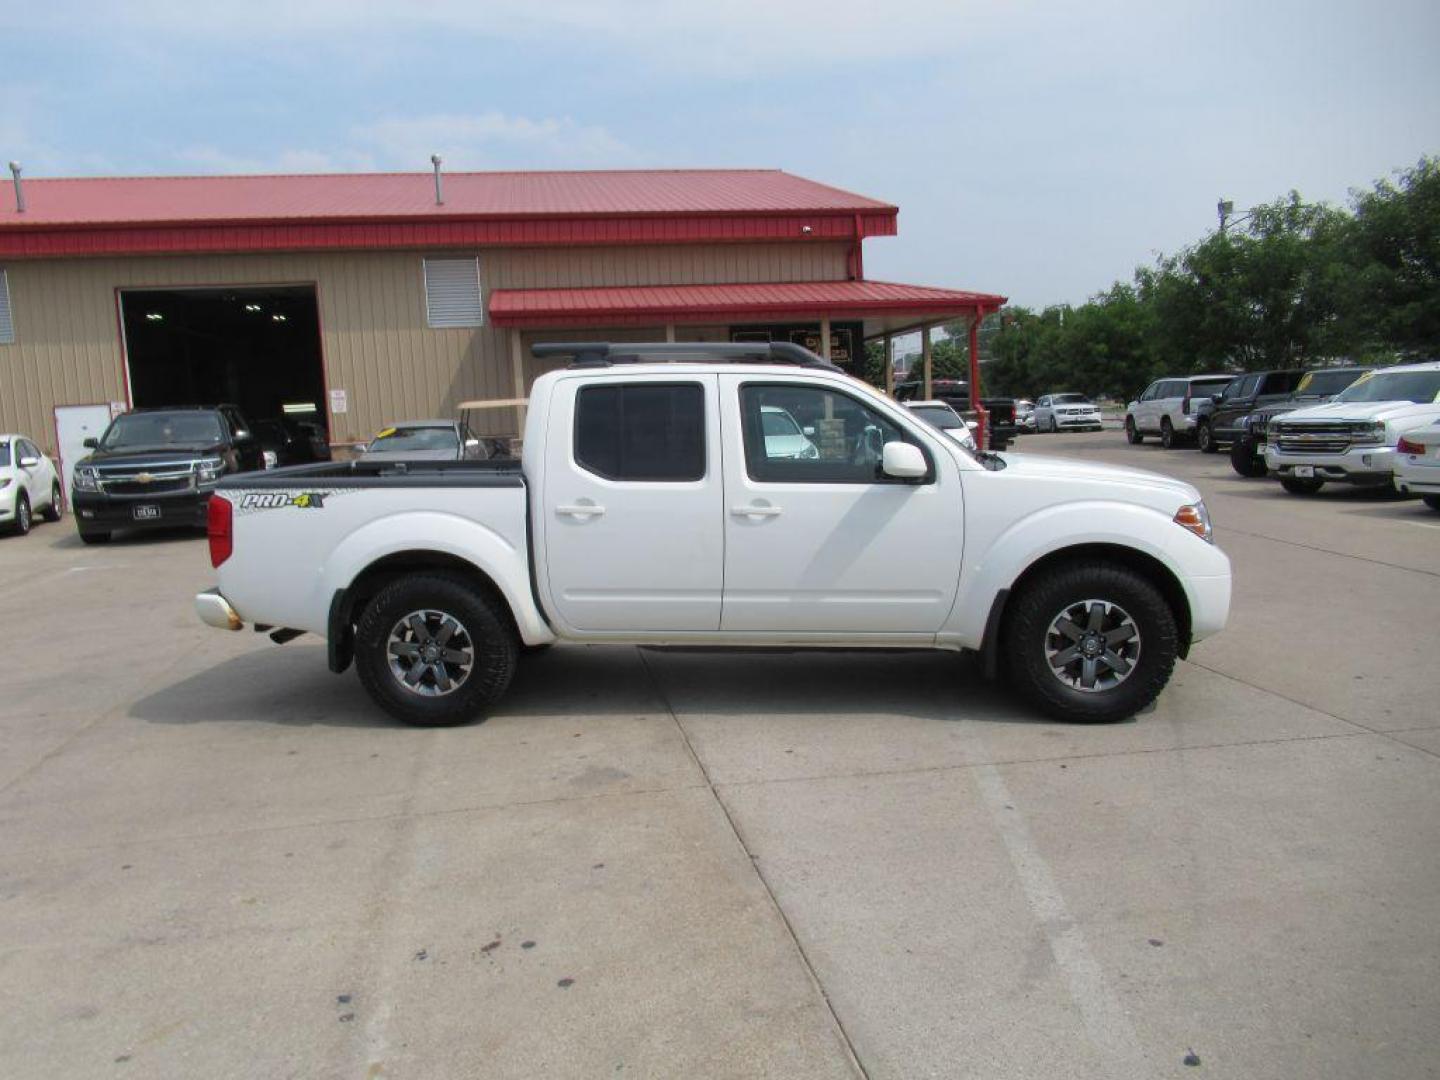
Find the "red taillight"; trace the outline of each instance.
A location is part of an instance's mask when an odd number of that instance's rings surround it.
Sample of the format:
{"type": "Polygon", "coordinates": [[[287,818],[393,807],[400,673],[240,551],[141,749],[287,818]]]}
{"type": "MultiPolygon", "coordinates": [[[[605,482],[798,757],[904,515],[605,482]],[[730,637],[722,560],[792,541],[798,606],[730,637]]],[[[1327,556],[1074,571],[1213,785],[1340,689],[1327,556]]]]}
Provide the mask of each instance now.
{"type": "Polygon", "coordinates": [[[207,532],[212,566],[217,568],[231,556],[233,550],[232,505],[226,498],[217,494],[210,497],[207,510],[207,532]]]}
{"type": "Polygon", "coordinates": [[[1427,449],[1424,444],[1415,442],[1403,436],[1399,440],[1396,448],[1397,453],[1404,454],[1423,455],[1427,449]]]}

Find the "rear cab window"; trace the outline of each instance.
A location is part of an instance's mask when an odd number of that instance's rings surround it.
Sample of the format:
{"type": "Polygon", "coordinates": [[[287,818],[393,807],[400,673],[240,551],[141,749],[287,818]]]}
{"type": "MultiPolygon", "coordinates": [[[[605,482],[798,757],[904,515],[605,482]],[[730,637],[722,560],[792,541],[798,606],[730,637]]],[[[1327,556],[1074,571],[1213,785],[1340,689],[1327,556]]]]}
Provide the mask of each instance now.
{"type": "Polygon", "coordinates": [[[702,480],[706,474],[705,396],[703,386],[697,382],[603,383],[582,387],[576,397],[574,431],[574,459],[577,466],[600,477],[613,481],[678,482],[702,480]]]}

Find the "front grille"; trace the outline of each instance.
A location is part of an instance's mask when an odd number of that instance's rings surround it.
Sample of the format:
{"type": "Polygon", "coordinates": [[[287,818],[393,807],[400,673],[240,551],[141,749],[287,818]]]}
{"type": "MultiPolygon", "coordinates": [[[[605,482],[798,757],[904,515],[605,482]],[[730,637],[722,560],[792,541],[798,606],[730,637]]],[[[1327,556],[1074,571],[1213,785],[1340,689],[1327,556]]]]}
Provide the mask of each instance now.
{"type": "Polygon", "coordinates": [[[1350,424],[1342,422],[1307,421],[1278,421],[1272,425],[1271,433],[1280,452],[1300,453],[1339,454],[1347,451],[1351,444],[1350,424]]]}
{"type": "Polygon", "coordinates": [[[132,496],[157,495],[173,493],[190,489],[192,485],[191,478],[187,476],[182,478],[174,478],[160,479],[145,483],[129,480],[105,481],[104,490],[110,494],[132,496]]]}

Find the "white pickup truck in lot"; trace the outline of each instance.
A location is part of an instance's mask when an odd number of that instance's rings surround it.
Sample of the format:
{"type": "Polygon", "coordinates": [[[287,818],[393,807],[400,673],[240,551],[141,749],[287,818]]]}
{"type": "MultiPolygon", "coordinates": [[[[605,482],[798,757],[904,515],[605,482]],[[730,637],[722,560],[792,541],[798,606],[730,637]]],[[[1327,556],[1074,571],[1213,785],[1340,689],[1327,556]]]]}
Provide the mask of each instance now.
{"type": "Polygon", "coordinates": [[[972,452],[883,395],[793,344],[633,345],[536,345],[537,356],[573,356],[572,366],[537,378],[529,400],[521,461],[310,464],[225,479],[210,504],[210,548],[220,587],[196,596],[197,613],[209,625],[238,630],[249,620],[281,642],[305,630],[327,638],[332,671],[354,664],[373,699],[391,714],[415,724],[452,724],[478,716],[505,692],[522,651],[556,642],[658,645],[919,648],[980,652],[988,675],[1003,672],[1037,705],[1060,718],[1094,722],[1128,717],[1154,700],[1190,644],[1224,627],[1231,589],[1229,561],[1213,544],[1207,512],[1193,486],[1143,471],[1021,455],[972,452]],[[766,419],[783,410],[805,437],[772,437],[766,419]]]}

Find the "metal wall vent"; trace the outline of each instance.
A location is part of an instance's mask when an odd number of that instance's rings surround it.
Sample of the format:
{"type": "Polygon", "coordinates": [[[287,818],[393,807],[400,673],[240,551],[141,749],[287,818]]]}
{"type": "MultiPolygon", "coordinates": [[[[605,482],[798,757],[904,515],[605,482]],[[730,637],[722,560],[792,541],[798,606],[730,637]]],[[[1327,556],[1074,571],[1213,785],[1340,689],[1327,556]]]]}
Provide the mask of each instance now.
{"type": "Polygon", "coordinates": [[[478,258],[424,258],[423,264],[428,325],[432,328],[476,327],[484,325],[484,316],[478,258]]]}

